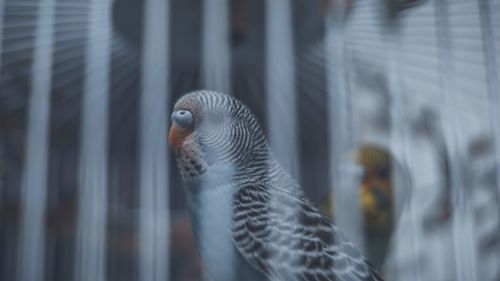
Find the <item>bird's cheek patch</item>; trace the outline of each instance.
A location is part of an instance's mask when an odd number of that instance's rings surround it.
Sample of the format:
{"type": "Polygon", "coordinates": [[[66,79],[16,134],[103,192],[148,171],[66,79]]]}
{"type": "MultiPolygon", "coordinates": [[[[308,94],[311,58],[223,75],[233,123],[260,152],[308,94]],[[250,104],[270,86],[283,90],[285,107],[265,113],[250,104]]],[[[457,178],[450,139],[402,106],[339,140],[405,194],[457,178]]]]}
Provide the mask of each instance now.
{"type": "Polygon", "coordinates": [[[192,133],[192,128],[188,129],[179,127],[179,126],[174,123],[171,127],[169,131],[169,135],[168,136],[170,147],[176,152],[180,149],[185,139],[192,133]]]}

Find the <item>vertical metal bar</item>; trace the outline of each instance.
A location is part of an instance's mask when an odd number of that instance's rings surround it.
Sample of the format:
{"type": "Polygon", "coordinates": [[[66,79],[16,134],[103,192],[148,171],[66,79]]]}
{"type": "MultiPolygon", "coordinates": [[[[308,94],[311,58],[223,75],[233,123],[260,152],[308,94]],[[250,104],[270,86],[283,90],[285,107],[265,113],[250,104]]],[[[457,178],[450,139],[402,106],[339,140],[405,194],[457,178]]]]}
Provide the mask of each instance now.
{"type": "Polygon", "coordinates": [[[231,89],[230,80],[230,58],[229,35],[229,7],[228,0],[203,0],[202,51],[202,61],[201,86],[209,90],[213,90],[229,94],[231,89]]]}
{"type": "MultiPolygon", "coordinates": [[[[409,118],[406,116],[407,106],[406,96],[401,84],[400,69],[399,63],[401,60],[400,48],[401,50],[400,34],[396,26],[387,26],[385,33],[388,84],[391,98],[391,150],[395,160],[400,160],[403,167],[411,161],[408,151],[409,131],[408,132],[409,118]]],[[[413,278],[410,280],[422,280],[421,272],[422,268],[418,256],[420,245],[418,231],[418,223],[416,205],[410,202],[409,212],[411,220],[409,224],[412,230],[410,236],[406,236],[397,238],[396,254],[411,251],[413,257],[417,264],[417,267],[411,269],[411,274],[406,273],[402,276],[397,276],[399,272],[398,265],[394,263],[394,269],[397,278],[413,278]]],[[[394,214],[398,214],[404,208],[398,200],[400,198],[404,198],[405,188],[412,188],[409,184],[408,175],[404,175],[402,170],[397,161],[393,161],[392,166],[393,173],[392,182],[393,180],[395,210],[394,214]]],[[[394,221],[397,221],[398,217],[393,217],[394,221]]]]}
{"type": "MultiPolygon", "coordinates": [[[[408,134],[407,127],[409,119],[406,115],[407,107],[405,92],[402,89],[400,72],[401,48],[399,24],[395,19],[386,23],[384,33],[384,42],[387,73],[388,88],[391,99],[390,110],[391,119],[390,134],[391,151],[395,161],[392,162],[392,178],[394,190],[394,205],[395,210],[394,215],[398,214],[403,208],[398,200],[400,198],[405,198],[400,195],[405,193],[404,188],[409,188],[407,175],[404,175],[402,169],[410,160],[407,152],[408,140],[408,134]],[[404,166],[398,166],[398,162],[404,166]]],[[[418,257],[419,241],[416,230],[418,221],[416,217],[415,204],[410,204],[409,211],[409,216],[411,220],[408,223],[412,230],[409,237],[406,232],[403,237],[399,235],[397,236],[395,254],[397,256],[402,253],[412,252],[411,256],[417,261],[417,267],[411,269],[411,274],[405,271],[404,275],[399,276],[400,272],[397,264],[392,265],[396,279],[401,278],[413,278],[411,280],[422,280],[420,262],[418,257]]],[[[394,216],[393,220],[396,222],[398,218],[394,216]]]]}
{"type": "Polygon", "coordinates": [[[494,135],[495,146],[497,177],[497,187],[500,193],[500,165],[500,111],[499,113],[500,105],[500,93],[499,80],[500,80],[498,68],[499,63],[494,36],[495,32],[490,12],[491,12],[490,2],[494,2],[487,0],[478,0],[482,35],[486,73],[487,92],[490,106],[490,115],[493,137],[494,135]]]}
{"type": "Polygon", "coordinates": [[[142,78],[140,117],[140,185],[139,246],[139,280],[148,281],[158,281],[169,280],[169,227],[170,223],[169,210],[169,167],[167,159],[168,153],[166,140],[167,120],[167,111],[169,107],[169,35],[170,1],[162,0],[147,0],[145,3],[142,78]]]}
{"type": "Polygon", "coordinates": [[[3,37],[4,19],[4,14],[5,4],[5,0],[0,0],[0,74],[0,78],[2,77],[1,73],[2,59],[2,55],[1,57],[3,44],[1,42],[3,42],[3,37]]]}
{"type": "Polygon", "coordinates": [[[107,194],[108,182],[108,150],[107,146],[108,128],[108,101],[111,33],[110,10],[110,1],[90,0],[90,14],[86,55],[83,110],[82,139],[80,157],[79,192],[76,263],[75,280],[80,281],[85,281],[89,280],[102,281],[106,280],[106,261],[105,257],[106,249],[107,194]]]}
{"type": "Polygon", "coordinates": [[[468,280],[472,281],[477,280],[477,261],[475,244],[476,240],[473,234],[473,216],[471,208],[464,190],[463,173],[461,164],[460,151],[460,109],[455,94],[454,87],[453,48],[451,40],[451,32],[448,7],[452,2],[444,0],[434,0],[438,50],[440,69],[440,79],[442,96],[445,103],[445,120],[448,124],[444,126],[445,140],[449,150],[452,189],[453,209],[452,227],[455,256],[455,262],[456,280],[468,280]]]}
{"type": "Polygon", "coordinates": [[[34,59],[32,69],[32,81],[29,111],[26,157],[22,186],[22,212],[20,245],[19,280],[24,281],[35,281],[44,279],[44,266],[45,218],[47,191],[48,141],[50,101],[53,49],[54,18],[55,4],[54,0],[41,0],[39,4],[34,47],[34,59]]]}
{"type": "Polygon", "coordinates": [[[274,0],[266,2],[266,71],[267,81],[266,85],[268,133],[267,133],[271,147],[274,153],[284,169],[290,173],[298,180],[300,179],[299,171],[298,146],[298,140],[299,136],[298,132],[295,82],[294,47],[292,19],[292,1],[288,0],[274,0]]]}
{"type": "MultiPolygon", "coordinates": [[[[5,0],[0,0],[0,81],[2,81],[2,55],[3,39],[3,35],[4,11],[5,0]]],[[[2,198],[4,183],[4,179],[0,170],[0,207],[2,204],[2,198]]],[[[5,157],[4,147],[2,147],[2,141],[3,136],[0,132],[0,157],[5,157]]]]}
{"type": "MultiPolygon", "coordinates": [[[[218,91],[231,95],[230,72],[229,19],[229,0],[204,0],[202,8],[203,12],[202,41],[202,63],[201,84],[205,89],[218,91]]],[[[214,239],[217,234],[216,228],[225,228],[229,229],[230,222],[226,220],[219,220],[213,221],[200,218],[198,228],[200,238],[198,242],[201,256],[205,259],[204,262],[208,264],[205,268],[209,268],[211,260],[206,255],[206,246],[210,247],[218,239],[214,239]]],[[[233,280],[234,274],[233,268],[234,254],[232,250],[225,247],[221,247],[218,255],[215,259],[221,260],[228,264],[225,269],[219,268],[215,270],[224,270],[225,274],[218,274],[218,276],[226,276],[228,280],[233,280]]],[[[223,212],[218,218],[227,218],[227,212],[230,212],[230,203],[230,198],[220,197],[217,203],[227,207],[219,209],[223,212]]],[[[205,204],[209,205],[215,199],[201,197],[201,201],[205,204]]],[[[207,210],[203,215],[209,216],[214,214],[207,210]]],[[[211,280],[206,275],[203,271],[203,280],[211,280]]]]}
{"type": "MultiPolygon", "coordinates": [[[[494,5],[493,1],[485,0],[478,0],[479,18],[481,24],[481,28],[486,76],[487,90],[487,94],[489,102],[489,110],[490,124],[494,143],[493,147],[495,154],[496,181],[495,183],[499,193],[500,191],[500,112],[500,87],[498,66],[500,62],[496,50],[495,34],[500,33],[500,27],[495,30],[491,15],[495,12],[500,16],[500,2],[496,2],[498,10],[494,10],[494,5]]],[[[478,268],[481,279],[485,274],[484,270],[486,268],[480,264],[478,268]]],[[[496,253],[493,259],[497,259],[500,257],[500,253],[496,253]]],[[[496,268],[497,276],[500,271],[496,268]]],[[[480,261],[484,262],[485,258],[480,261]]],[[[499,232],[496,236],[500,236],[499,232]]]]}
{"type": "Polygon", "coordinates": [[[361,208],[358,187],[360,182],[356,182],[355,171],[348,169],[355,167],[347,165],[347,155],[353,151],[352,119],[350,115],[350,100],[347,81],[348,75],[346,49],[345,22],[345,1],[336,1],[332,15],[326,17],[326,38],[325,43],[328,98],[329,118],[329,136],[332,147],[330,151],[330,165],[334,196],[335,216],[336,223],[355,245],[364,253],[365,249],[362,229],[361,208]]]}
{"type": "MultiPolygon", "coordinates": [[[[399,218],[397,216],[406,207],[402,205],[407,198],[408,189],[412,188],[408,174],[407,165],[412,162],[411,155],[409,149],[409,119],[407,115],[408,107],[408,98],[402,82],[401,74],[402,70],[400,64],[403,59],[401,31],[402,26],[400,21],[404,20],[401,15],[391,15],[387,12],[384,12],[383,25],[383,41],[384,55],[389,94],[391,99],[390,108],[390,145],[393,158],[392,165],[392,174],[394,209],[393,216],[394,226],[394,256],[393,260],[399,260],[404,257],[411,257],[416,263],[416,267],[403,269],[399,263],[389,264],[389,271],[393,273],[395,279],[416,280],[423,280],[422,273],[422,268],[419,255],[420,246],[419,223],[417,205],[413,202],[406,202],[408,205],[408,219],[406,223],[407,227],[404,232],[398,231],[397,223],[399,218]]],[[[384,11],[388,10],[387,3],[380,2],[384,11]]]]}

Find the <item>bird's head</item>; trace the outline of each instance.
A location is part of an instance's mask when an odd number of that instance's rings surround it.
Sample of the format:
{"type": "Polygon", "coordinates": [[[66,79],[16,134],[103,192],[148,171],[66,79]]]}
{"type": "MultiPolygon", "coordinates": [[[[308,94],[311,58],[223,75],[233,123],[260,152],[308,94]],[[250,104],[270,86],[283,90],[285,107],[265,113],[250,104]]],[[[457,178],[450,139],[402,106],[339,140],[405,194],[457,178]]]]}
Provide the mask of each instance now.
{"type": "Polygon", "coordinates": [[[226,94],[208,91],[197,91],[186,94],[176,102],[171,118],[171,125],[169,133],[169,143],[171,148],[175,153],[179,169],[184,182],[190,184],[209,181],[223,184],[237,177],[258,173],[259,170],[265,170],[266,161],[268,157],[268,146],[262,130],[255,117],[245,105],[238,100],[226,94]]]}

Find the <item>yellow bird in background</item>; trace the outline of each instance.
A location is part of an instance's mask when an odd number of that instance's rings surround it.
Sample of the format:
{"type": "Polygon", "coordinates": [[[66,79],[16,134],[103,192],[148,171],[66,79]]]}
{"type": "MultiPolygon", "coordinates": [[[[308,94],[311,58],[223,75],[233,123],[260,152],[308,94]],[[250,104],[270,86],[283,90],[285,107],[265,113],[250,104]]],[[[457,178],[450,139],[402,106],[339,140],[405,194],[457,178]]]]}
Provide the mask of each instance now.
{"type": "MultiPolygon", "coordinates": [[[[363,231],[368,260],[380,271],[386,258],[392,233],[394,228],[395,211],[392,176],[393,162],[391,154],[384,148],[377,145],[369,144],[363,144],[355,151],[353,159],[356,164],[362,167],[362,172],[358,187],[360,204],[363,223],[363,231]]],[[[326,203],[321,204],[321,208],[324,213],[334,217],[334,196],[331,192],[326,203]]]]}
{"type": "Polygon", "coordinates": [[[372,145],[366,145],[359,148],[356,154],[356,162],[363,167],[363,173],[359,187],[360,193],[360,199],[362,210],[365,231],[375,235],[383,234],[392,231],[393,219],[393,208],[394,204],[393,199],[392,174],[392,157],[385,149],[372,145]]]}

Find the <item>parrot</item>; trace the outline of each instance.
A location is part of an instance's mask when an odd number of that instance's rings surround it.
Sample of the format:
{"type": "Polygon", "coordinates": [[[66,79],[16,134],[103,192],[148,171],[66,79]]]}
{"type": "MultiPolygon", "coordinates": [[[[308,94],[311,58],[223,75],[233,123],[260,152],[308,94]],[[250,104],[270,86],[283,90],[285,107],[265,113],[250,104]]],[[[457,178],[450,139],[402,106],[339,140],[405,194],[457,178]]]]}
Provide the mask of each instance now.
{"type": "Polygon", "coordinates": [[[259,123],[249,108],[240,101],[227,94],[204,90],[186,93],[174,105],[168,137],[170,147],[173,151],[186,193],[187,209],[200,256],[208,279],[219,281],[232,280],[251,281],[311,281],[315,280],[334,281],[376,281],[383,280],[373,267],[341,232],[337,226],[307,199],[298,183],[281,166],[272,152],[259,123]]]}
{"type": "MultiPolygon", "coordinates": [[[[400,213],[396,212],[394,197],[392,167],[396,163],[389,151],[383,147],[376,144],[368,143],[363,143],[358,146],[354,152],[350,153],[350,159],[362,168],[362,172],[359,183],[356,187],[359,193],[359,199],[361,210],[363,226],[363,232],[366,248],[366,254],[374,267],[381,272],[390,246],[390,242],[395,226],[395,219],[399,218],[400,213]]],[[[335,218],[334,209],[334,194],[332,188],[320,204],[320,209],[326,215],[333,219],[335,218]]],[[[408,198],[407,190],[403,190],[404,194],[401,199],[403,206],[407,203],[408,198]]]]}
{"type": "Polygon", "coordinates": [[[370,259],[375,267],[379,269],[382,267],[388,251],[391,237],[394,230],[394,219],[400,215],[395,213],[395,206],[392,182],[392,157],[384,148],[370,144],[359,146],[357,153],[357,162],[365,169],[360,184],[360,199],[363,212],[364,230],[364,234],[367,247],[367,255],[370,259]]]}

